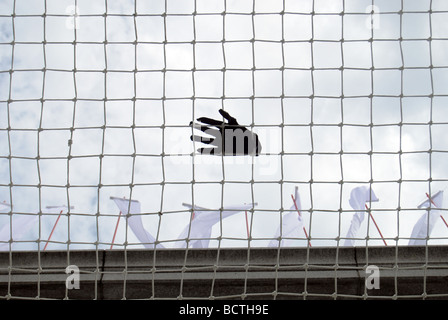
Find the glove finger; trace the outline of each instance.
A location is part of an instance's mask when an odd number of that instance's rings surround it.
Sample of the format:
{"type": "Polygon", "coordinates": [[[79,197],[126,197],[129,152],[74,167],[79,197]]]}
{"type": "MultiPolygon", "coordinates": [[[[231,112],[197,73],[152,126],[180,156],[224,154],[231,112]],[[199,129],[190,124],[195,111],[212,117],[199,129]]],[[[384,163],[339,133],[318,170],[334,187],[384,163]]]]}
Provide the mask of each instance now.
{"type": "MultiPolygon", "coordinates": [[[[195,123],[193,125],[194,130],[195,129],[200,130],[205,133],[208,134],[213,135],[211,136],[217,137],[220,135],[220,131],[216,129],[209,126],[202,125],[195,123]]],[[[193,123],[190,123],[190,127],[192,124],[193,123]]]]}
{"type": "Polygon", "coordinates": [[[230,114],[222,109],[220,109],[219,112],[224,118],[228,120],[228,124],[233,125],[237,125],[238,123],[236,119],[231,116],[230,115],[230,114]]]}
{"type": "Polygon", "coordinates": [[[190,135],[190,140],[193,141],[200,142],[206,144],[214,144],[214,140],[216,139],[204,137],[200,136],[192,135],[191,137],[190,135]]]}
{"type": "Polygon", "coordinates": [[[201,148],[197,149],[197,151],[204,155],[220,155],[219,148],[201,148]]]}
{"type": "Polygon", "coordinates": [[[202,117],[197,119],[198,121],[203,123],[219,127],[221,127],[226,124],[224,122],[213,119],[206,117],[202,117]]]}

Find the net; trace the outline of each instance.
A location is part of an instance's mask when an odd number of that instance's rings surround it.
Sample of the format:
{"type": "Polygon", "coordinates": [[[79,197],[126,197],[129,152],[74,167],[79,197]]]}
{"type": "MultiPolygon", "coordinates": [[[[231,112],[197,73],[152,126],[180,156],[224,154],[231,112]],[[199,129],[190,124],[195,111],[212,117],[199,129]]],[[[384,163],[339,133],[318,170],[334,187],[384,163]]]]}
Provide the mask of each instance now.
{"type": "MultiPolygon", "coordinates": [[[[447,82],[448,6],[443,0],[290,1],[170,0],[160,1],[14,0],[0,3],[0,202],[0,249],[5,251],[4,280],[7,285],[2,297],[29,297],[11,291],[16,250],[36,253],[39,261],[52,250],[69,254],[77,250],[95,252],[96,265],[84,272],[97,278],[106,274],[98,258],[106,249],[124,252],[124,274],[129,277],[127,251],[148,249],[155,253],[178,249],[185,253],[184,264],[175,269],[182,279],[189,267],[187,257],[199,247],[216,253],[211,263],[213,284],[220,268],[220,251],[244,249],[248,258],[243,264],[244,291],[231,297],[247,298],[247,283],[258,264],[251,265],[250,254],[264,247],[279,254],[289,246],[308,252],[298,265],[307,284],[310,253],[327,247],[334,259],[331,278],[337,283],[338,252],[358,245],[368,252],[376,247],[391,247],[392,268],[398,265],[398,248],[414,245],[423,246],[420,270],[430,270],[428,248],[446,245],[448,237],[448,219],[443,201],[448,178],[446,171],[447,82]],[[264,148],[258,156],[215,156],[198,154],[201,144],[190,140],[195,131],[189,123],[203,116],[221,120],[218,109],[225,110],[258,136],[264,148]]],[[[275,282],[282,266],[277,259],[271,279],[275,282]]],[[[150,275],[163,271],[164,266],[153,263],[150,275]]],[[[27,270],[40,279],[42,265],[27,270]]],[[[340,298],[336,290],[316,297],[340,298]]],[[[431,293],[424,287],[415,296],[431,297],[431,293]]],[[[395,273],[395,288],[388,297],[399,297],[395,273]]],[[[350,297],[369,298],[365,290],[350,297]]],[[[150,297],[157,296],[154,277],[150,297]]],[[[447,268],[444,259],[438,263],[436,269],[447,268]]],[[[310,297],[306,288],[298,297],[310,297]]],[[[416,280],[426,282],[426,273],[416,280]]],[[[355,263],[354,270],[366,270],[355,263]]],[[[184,297],[181,284],[178,297],[184,297]]],[[[96,284],[92,289],[98,297],[96,284]]]]}

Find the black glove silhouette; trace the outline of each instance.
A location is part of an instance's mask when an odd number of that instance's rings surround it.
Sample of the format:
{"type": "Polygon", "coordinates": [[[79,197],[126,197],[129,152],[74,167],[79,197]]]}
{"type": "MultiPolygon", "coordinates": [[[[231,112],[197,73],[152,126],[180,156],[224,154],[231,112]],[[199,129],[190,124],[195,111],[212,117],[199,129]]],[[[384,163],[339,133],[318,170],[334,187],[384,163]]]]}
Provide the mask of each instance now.
{"type": "Polygon", "coordinates": [[[194,128],[214,137],[210,138],[201,136],[193,135],[189,138],[193,141],[201,142],[208,145],[212,145],[214,147],[202,148],[197,149],[201,154],[230,156],[245,155],[253,155],[258,156],[262,148],[257,135],[243,126],[239,125],[236,119],[231,116],[225,111],[220,108],[219,113],[229,122],[227,123],[205,117],[198,118],[197,121],[207,125],[190,123],[194,128]]]}

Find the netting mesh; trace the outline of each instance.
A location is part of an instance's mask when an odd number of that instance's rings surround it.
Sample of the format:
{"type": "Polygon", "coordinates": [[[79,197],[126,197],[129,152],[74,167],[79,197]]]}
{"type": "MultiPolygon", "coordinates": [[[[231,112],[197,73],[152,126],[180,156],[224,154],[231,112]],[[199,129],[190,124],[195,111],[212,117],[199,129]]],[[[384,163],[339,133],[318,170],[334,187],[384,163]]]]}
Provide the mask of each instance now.
{"type": "MultiPolygon", "coordinates": [[[[448,53],[448,6],[445,1],[377,0],[241,1],[219,0],[163,1],[11,0],[0,3],[0,202],[0,248],[10,254],[14,251],[93,250],[155,248],[159,250],[203,248],[220,248],[282,248],[288,246],[307,248],[356,246],[406,246],[413,242],[426,246],[447,244],[448,232],[442,194],[446,187],[448,75],[446,57],[448,53]],[[261,155],[236,157],[198,155],[199,144],[189,139],[195,130],[188,124],[200,117],[220,118],[217,110],[224,109],[258,135],[264,146],[261,155]],[[368,186],[380,201],[365,200],[366,208],[356,209],[349,200],[353,189],[368,186]],[[207,234],[197,233],[192,222],[198,213],[218,213],[207,234]],[[361,220],[353,238],[348,236],[357,212],[361,220]],[[226,207],[253,204],[247,209],[231,209],[232,215],[224,218],[226,207]],[[120,211],[113,199],[124,200],[126,208],[120,211]],[[418,237],[413,232],[420,221],[424,226],[418,237]],[[294,213],[294,221],[285,225],[287,213],[294,213]],[[131,211],[132,203],[139,204],[139,211],[131,211]]],[[[249,258],[243,266],[250,273],[249,258]]],[[[307,271],[309,260],[300,265],[307,271]]],[[[3,297],[12,297],[9,288],[3,297]]]]}

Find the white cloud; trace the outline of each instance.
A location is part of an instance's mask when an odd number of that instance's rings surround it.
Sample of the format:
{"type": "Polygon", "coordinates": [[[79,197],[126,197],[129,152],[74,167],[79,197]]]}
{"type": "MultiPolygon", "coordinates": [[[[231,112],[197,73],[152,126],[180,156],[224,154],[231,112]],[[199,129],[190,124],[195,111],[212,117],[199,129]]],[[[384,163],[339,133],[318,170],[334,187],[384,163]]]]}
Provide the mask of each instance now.
{"type": "MultiPolygon", "coordinates": [[[[226,1],[226,15],[222,1],[196,1],[198,14],[193,19],[194,1],[169,1],[164,19],[165,2],[137,2],[137,17],[132,2],[109,1],[106,19],[104,3],[78,0],[79,29],[67,28],[72,20],[51,14],[67,14],[71,1],[48,1],[45,34],[43,26],[43,2],[17,1],[16,14],[31,14],[35,17],[14,17],[15,34],[13,39],[11,18],[0,18],[0,186],[0,200],[12,197],[16,211],[37,212],[40,203],[47,205],[69,203],[74,206],[69,241],[110,243],[118,212],[109,196],[130,196],[141,201],[148,229],[163,240],[175,240],[190,216],[181,203],[186,202],[213,208],[252,201],[259,202],[254,215],[249,215],[254,237],[267,238],[273,235],[279,222],[279,209],[291,207],[290,195],[295,185],[300,185],[305,221],[312,237],[322,237],[314,245],[336,245],[336,237],[344,237],[352,215],[348,200],[350,189],[373,180],[380,202],[372,204],[375,218],[387,237],[407,237],[419,215],[418,211],[397,212],[397,208],[415,209],[417,199],[424,198],[429,178],[442,180],[431,183],[431,191],[445,188],[445,124],[426,124],[448,120],[446,98],[436,96],[431,104],[430,94],[446,94],[447,73],[445,67],[446,43],[436,38],[446,38],[445,13],[431,14],[433,42],[427,42],[429,13],[404,13],[401,35],[399,15],[393,12],[402,8],[399,1],[374,1],[381,13],[378,29],[366,29],[366,16],[352,13],[365,13],[370,1],[346,1],[346,14],[341,17],[342,1],[315,1],[316,16],[311,17],[312,1],[262,1],[226,1]],[[217,110],[224,107],[243,124],[254,125],[263,145],[263,154],[253,159],[189,156],[200,145],[191,143],[189,122],[202,116],[220,119],[217,110]],[[8,186],[11,176],[14,184],[43,185],[40,189],[35,187],[8,186]],[[251,70],[253,66],[276,70],[251,70]],[[421,69],[398,70],[401,66],[421,69]],[[10,84],[9,68],[14,70],[10,84]],[[430,58],[435,69],[429,71],[430,58]],[[311,70],[312,66],[329,70],[311,70]],[[12,102],[8,104],[10,86],[12,102]]],[[[246,246],[246,216],[240,213],[214,229],[211,237],[231,237],[221,242],[225,246],[246,246]]],[[[406,10],[429,10],[428,1],[405,1],[406,10]]],[[[67,220],[63,220],[54,239],[67,241],[67,220]]],[[[124,219],[115,242],[119,245],[125,241],[124,219]]],[[[13,8],[2,2],[0,12],[10,14],[13,8]]],[[[433,0],[433,10],[443,9],[443,2],[433,0]]],[[[370,222],[369,237],[378,237],[376,230],[370,222]]],[[[445,228],[435,228],[435,235],[444,236],[445,228]]],[[[263,246],[269,242],[265,239],[250,244],[263,246]]],[[[52,224],[44,224],[43,240],[52,224]]],[[[128,231],[129,242],[138,242],[132,233],[128,231]]],[[[360,237],[368,233],[364,224],[360,237]]],[[[382,245],[380,239],[368,243],[382,245]]],[[[52,248],[66,248],[63,243],[52,248]]]]}

